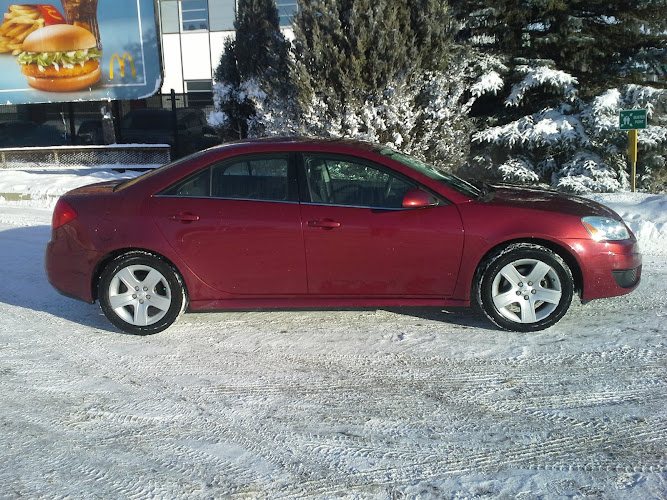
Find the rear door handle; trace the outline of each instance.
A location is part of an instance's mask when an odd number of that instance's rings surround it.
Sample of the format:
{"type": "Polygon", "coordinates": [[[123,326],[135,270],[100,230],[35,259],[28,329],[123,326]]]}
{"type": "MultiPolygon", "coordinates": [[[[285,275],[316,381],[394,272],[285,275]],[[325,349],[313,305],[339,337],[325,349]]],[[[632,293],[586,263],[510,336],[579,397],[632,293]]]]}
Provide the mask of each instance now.
{"type": "Polygon", "coordinates": [[[171,220],[183,222],[191,222],[200,220],[200,216],[190,213],[178,213],[180,214],[171,215],[167,217],[171,220]]]}
{"type": "Polygon", "coordinates": [[[341,227],[341,223],[330,219],[322,219],[318,220],[312,220],[308,221],[308,227],[316,227],[326,229],[332,229],[341,227]]]}

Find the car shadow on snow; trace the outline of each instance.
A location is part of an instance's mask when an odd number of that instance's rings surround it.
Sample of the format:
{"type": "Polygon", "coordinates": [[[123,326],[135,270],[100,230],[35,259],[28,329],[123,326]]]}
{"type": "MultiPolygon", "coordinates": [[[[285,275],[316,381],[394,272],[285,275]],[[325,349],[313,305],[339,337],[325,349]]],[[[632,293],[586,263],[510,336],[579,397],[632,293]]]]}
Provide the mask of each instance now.
{"type": "Polygon", "coordinates": [[[448,325],[453,325],[464,328],[473,328],[487,330],[500,330],[485,317],[481,311],[474,307],[454,307],[450,308],[434,307],[398,307],[396,308],[381,308],[383,310],[398,314],[407,315],[424,320],[441,322],[448,325]]]}
{"type": "MultiPolygon", "coordinates": [[[[247,313],[294,313],[294,321],[299,322],[299,313],[328,312],[370,312],[383,311],[398,315],[411,317],[426,321],[440,323],[445,327],[449,326],[455,329],[475,329],[489,331],[499,331],[482,313],[473,307],[456,307],[448,308],[429,306],[420,307],[416,306],[405,306],[403,307],[299,307],[291,308],[287,307],[267,308],[247,308],[216,310],[199,310],[186,313],[187,318],[195,318],[199,315],[205,315],[209,318],[224,318],[224,314],[247,313]]],[[[208,321],[218,321],[218,319],[211,319],[208,321]]]]}
{"type": "MultiPolygon", "coordinates": [[[[50,226],[28,226],[0,231],[0,266],[3,284],[0,288],[0,309],[3,304],[45,313],[79,324],[106,331],[117,332],[104,316],[97,304],[90,304],[60,295],[48,282],[44,266],[44,253],[50,234],[50,226]]],[[[27,317],[19,312],[18,317],[27,317]]],[[[29,323],[31,316],[27,316],[29,323]]]]}

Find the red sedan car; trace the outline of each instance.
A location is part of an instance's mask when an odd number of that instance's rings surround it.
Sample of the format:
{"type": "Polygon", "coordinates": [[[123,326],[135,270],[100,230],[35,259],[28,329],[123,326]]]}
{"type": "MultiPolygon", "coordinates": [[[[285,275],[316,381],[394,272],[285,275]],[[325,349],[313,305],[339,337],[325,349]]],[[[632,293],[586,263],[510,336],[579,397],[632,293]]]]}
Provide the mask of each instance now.
{"type": "Polygon", "coordinates": [[[241,142],[213,148],[175,162],[128,181],[107,182],[73,190],[60,199],[54,209],[52,235],[46,253],[46,269],[50,283],[63,294],[92,303],[98,299],[107,318],[122,331],[148,335],[168,328],[184,310],[309,307],[454,306],[479,305],[491,322],[506,330],[533,331],[552,326],[565,314],[576,292],[585,301],[629,293],[639,284],[642,260],[635,237],[615,212],[587,199],[534,189],[473,184],[437,170],[413,158],[381,146],[349,141],[277,139],[241,142]]]}

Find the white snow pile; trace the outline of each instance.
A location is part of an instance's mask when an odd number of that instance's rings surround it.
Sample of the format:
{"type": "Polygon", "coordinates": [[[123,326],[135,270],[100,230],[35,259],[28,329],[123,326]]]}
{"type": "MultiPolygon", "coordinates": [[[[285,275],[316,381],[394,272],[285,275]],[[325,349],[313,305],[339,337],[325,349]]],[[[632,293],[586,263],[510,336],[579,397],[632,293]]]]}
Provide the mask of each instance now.
{"type": "MultiPolygon", "coordinates": [[[[124,170],[132,167],[126,165],[122,166],[123,173],[114,170],[115,165],[94,167],[94,169],[84,167],[76,168],[65,168],[61,170],[40,170],[36,169],[16,170],[0,170],[0,203],[5,204],[20,203],[20,206],[28,206],[38,208],[51,208],[55,205],[57,198],[71,189],[99,182],[123,178],[133,177],[141,173],[140,171],[124,170]]],[[[146,169],[147,165],[142,165],[135,168],[146,169]]]]}
{"type": "Polygon", "coordinates": [[[667,195],[651,195],[640,193],[626,193],[600,194],[592,194],[587,197],[610,207],[620,215],[636,236],[639,242],[643,253],[661,255],[667,255],[667,195]]]}

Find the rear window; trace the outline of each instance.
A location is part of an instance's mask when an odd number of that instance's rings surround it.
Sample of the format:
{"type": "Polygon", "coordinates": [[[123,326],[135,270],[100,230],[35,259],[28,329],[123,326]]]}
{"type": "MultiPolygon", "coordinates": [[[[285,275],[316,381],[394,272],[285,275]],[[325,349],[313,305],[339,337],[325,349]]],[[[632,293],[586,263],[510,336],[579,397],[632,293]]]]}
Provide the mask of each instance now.
{"type": "Polygon", "coordinates": [[[275,156],[267,155],[262,157],[243,157],[214,164],[199,171],[165,190],[160,194],[165,196],[204,197],[249,200],[278,201],[288,201],[290,197],[289,192],[290,181],[288,176],[289,162],[287,154],[275,156]]]}
{"type": "Polygon", "coordinates": [[[113,191],[119,191],[134,185],[137,183],[158,173],[179,165],[183,163],[191,160],[204,153],[203,151],[185,157],[146,172],[141,175],[131,179],[125,181],[115,187],[113,191]]]}

